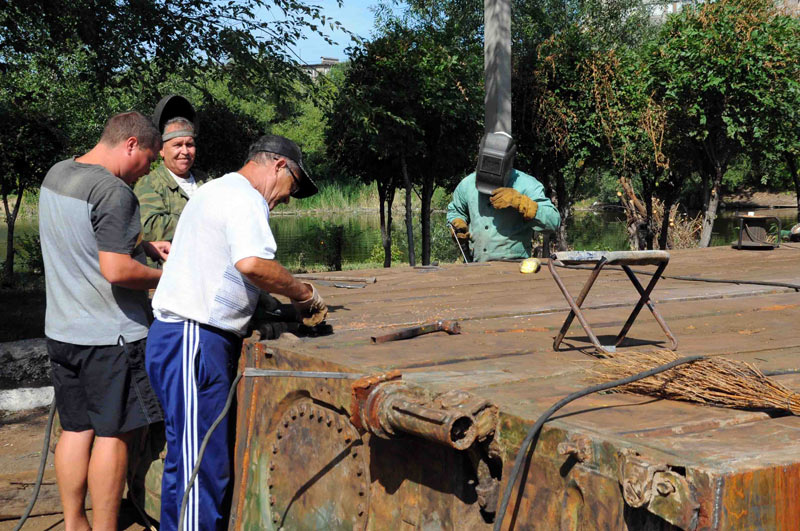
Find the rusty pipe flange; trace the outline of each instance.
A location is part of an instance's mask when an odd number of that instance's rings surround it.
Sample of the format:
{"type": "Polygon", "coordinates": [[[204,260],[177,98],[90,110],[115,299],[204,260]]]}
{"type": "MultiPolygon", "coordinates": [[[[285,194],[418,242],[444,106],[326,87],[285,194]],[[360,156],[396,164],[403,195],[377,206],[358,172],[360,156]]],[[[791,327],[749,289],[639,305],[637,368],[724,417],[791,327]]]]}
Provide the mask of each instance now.
{"type": "Polygon", "coordinates": [[[331,529],[366,529],[369,511],[371,481],[366,449],[359,433],[346,416],[334,410],[304,398],[291,406],[282,416],[268,439],[269,457],[267,486],[271,517],[275,528],[294,529],[326,528],[331,529]]]}
{"type": "Polygon", "coordinates": [[[367,376],[354,381],[351,385],[351,415],[350,419],[353,425],[360,431],[367,431],[367,424],[364,418],[366,413],[364,406],[367,399],[372,391],[378,386],[388,381],[398,381],[402,378],[402,374],[395,370],[380,374],[367,376]]]}

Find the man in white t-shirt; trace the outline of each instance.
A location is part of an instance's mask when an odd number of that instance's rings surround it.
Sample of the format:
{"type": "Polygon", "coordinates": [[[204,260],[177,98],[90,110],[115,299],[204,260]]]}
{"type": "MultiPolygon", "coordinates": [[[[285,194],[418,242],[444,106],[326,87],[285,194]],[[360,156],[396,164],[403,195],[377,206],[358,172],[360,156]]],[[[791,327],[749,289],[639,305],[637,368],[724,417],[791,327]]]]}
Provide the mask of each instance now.
{"type": "MultiPolygon", "coordinates": [[[[275,260],[276,244],[269,225],[269,210],[291,197],[301,198],[313,195],[318,190],[303,167],[301,150],[294,142],[276,135],[265,135],[251,146],[246,163],[238,172],[228,174],[201,187],[187,204],[178,223],[169,257],[153,301],[155,319],[148,337],[146,359],[148,375],[164,409],[168,450],[162,480],[161,529],[177,529],[181,502],[197,457],[199,446],[210,426],[223,409],[233,377],[242,337],[254,312],[260,290],[290,297],[304,325],[313,326],[325,320],[328,309],[312,285],[298,281],[275,260]]],[[[186,521],[189,529],[227,529],[226,497],[231,479],[229,433],[227,416],[209,440],[198,476],[188,498],[186,521]]]]}

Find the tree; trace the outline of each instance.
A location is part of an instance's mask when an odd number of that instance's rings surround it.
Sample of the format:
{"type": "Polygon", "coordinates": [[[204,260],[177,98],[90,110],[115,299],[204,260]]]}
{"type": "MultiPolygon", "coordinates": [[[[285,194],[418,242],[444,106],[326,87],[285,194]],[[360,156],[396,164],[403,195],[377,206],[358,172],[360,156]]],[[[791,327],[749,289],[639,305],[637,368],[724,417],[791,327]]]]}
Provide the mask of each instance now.
{"type": "Polygon", "coordinates": [[[295,94],[299,83],[311,83],[297,66],[291,51],[300,41],[306,29],[324,36],[329,29],[342,29],[340,23],[325,16],[321,7],[302,0],[245,0],[234,2],[210,2],[205,0],[133,2],[114,0],[76,0],[72,2],[38,2],[35,10],[27,0],[5,0],[0,17],[0,100],[21,111],[34,111],[53,117],[64,127],[72,153],[83,152],[95,143],[108,115],[132,109],[150,110],[162,96],[173,91],[188,95],[197,107],[209,106],[210,115],[223,116],[216,110],[224,108],[235,116],[255,118],[262,132],[270,127],[251,109],[236,108],[230,100],[238,96],[270,109],[279,120],[282,111],[294,108],[287,101],[295,94]]]}
{"type": "Polygon", "coordinates": [[[538,47],[536,63],[528,66],[529,70],[520,65],[515,92],[515,107],[521,110],[515,130],[515,136],[519,138],[522,155],[516,166],[537,176],[551,193],[562,219],[556,237],[556,244],[559,249],[567,249],[566,221],[571,216],[572,206],[580,198],[583,191],[583,178],[588,172],[602,164],[605,153],[601,139],[601,130],[594,104],[590,73],[587,68],[589,56],[579,28],[574,27],[558,35],[554,35],[538,47]]]}
{"type": "Polygon", "coordinates": [[[663,106],[653,99],[648,89],[650,72],[646,47],[626,48],[593,59],[591,65],[595,103],[606,145],[610,155],[610,162],[622,189],[620,196],[629,215],[629,240],[633,249],[655,249],[655,236],[659,235],[658,248],[665,249],[669,247],[670,213],[682,189],[686,175],[686,150],[692,147],[686,145],[686,135],[667,120],[667,114],[663,106]],[[654,199],[661,199],[662,214],[659,225],[654,206],[654,199]],[[637,197],[634,190],[634,182],[642,192],[642,201],[637,197]]]}
{"type": "MultiPolygon", "coordinates": [[[[347,167],[356,175],[362,173],[352,164],[359,164],[368,152],[367,160],[375,164],[375,173],[370,179],[376,179],[380,195],[382,189],[393,191],[397,185],[406,189],[406,228],[409,240],[409,263],[415,264],[411,195],[416,187],[421,188],[422,263],[430,262],[430,218],[431,200],[435,186],[440,183],[451,182],[472,165],[472,157],[464,157],[464,146],[477,146],[480,130],[478,118],[482,106],[478,96],[482,90],[479,76],[480,68],[473,59],[455,53],[443,36],[407,27],[395,20],[384,25],[381,36],[353,51],[343,86],[331,115],[327,143],[333,154],[339,161],[348,156],[353,159],[347,167]]],[[[384,235],[385,255],[390,257],[390,248],[384,235]]]]}
{"type": "Polygon", "coordinates": [[[326,30],[343,29],[339,22],[324,16],[321,7],[301,0],[244,0],[225,2],[211,2],[207,0],[131,2],[116,0],[73,0],[69,2],[37,2],[35,10],[27,0],[6,0],[0,15],[0,62],[12,52],[26,58],[49,49],[54,66],[59,57],[70,54],[77,48],[86,52],[90,64],[85,74],[93,89],[100,91],[108,87],[135,86],[154,103],[161,96],[153,92],[155,82],[172,72],[185,79],[193,79],[217,65],[216,74],[232,79],[232,90],[269,86],[271,94],[283,94],[300,74],[291,55],[304,30],[313,30],[327,39],[326,30]]]}
{"type": "MultiPolygon", "coordinates": [[[[57,122],[66,139],[68,154],[85,153],[98,140],[107,116],[134,108],[145,112],[174,87],[191,97],[204,124],[199,141],[209,149],[201,150],[200,163],[219,174],[240,164],[248,143],[269,126],[232,105],[223,97],[215,96],[214,89],[224,85],[225,93],[272,103],[271,110],[291,108],[286,102],[299,83],[310,81],[297,66],[291,52],[306,29],[324,36],[328,29],[342,29],[340,23],[325,16],[321,7],[301,0],[246,0],[219,3],[204,0],[132,2],[116,0],[77,0],[70,2],[29,2],[25,0],[5,0],[0,11],[0,105],[13,117],[38,116],[16,138],[4,133],[4,142],[26,141],[27,145],[10,144],[4,153],[22,154],[23,147],[35,156],[41,147],[48,144],[47,130],[33,126],[45,119],[57,122]],[[38,142],[23,135],[45,134],[38,142]],[[219,132],[228,130],[237,133],[221,136],[219,132]]],[[[3,180],[41,176],[37,165],[24,170],[18,166],[28,160],[32,165],[48,158],[42,157],[6,159],[3,165],[16,168],[14,174],[4,173],[3,180]]],[[[20,200],[25,189],[34,184],[28,181],[4,186],[20,200]]],[[[14,214],[15,207],[8,205],[7,210],[14,214]]],[[[9,259],[5,268],[13,267],[9,259]]]]}
{"type": "MultiPolygon", "coordinates": [[[[769,132],[777,129],[767,125],[767,117],[776,111],[776,102],[792,83],[797,91],[797,59],[798,55],[796,23],[791,23],[769,2],[762,0],[719,0],[692,6],[686,5],[680,13],[668,19],[661,31],[651,59],[651,89],[655,99],[665,108],[668,121],[689,140],[692,146],[684,151],[693,155],[692,167],[702,178],[704,211],[703,226],[699,246],[709,246],[713,224],[722,195],[723,177],[734,159],[754,147],[770,144],[769,132]]],[[[769,118],[782,120],[783,116],[769,118]]]]}
{"type": "Polygon", "coordinates": [[[537,2],[521,2],[514,5],[515,12],[513,33],[516,50],[512,86],[513,91],[514,135],[519,143],[518,167],[535,175],[549,191],[563,219],[557,235],[557,246],[564,250],[567,244],[566,221],[571,216],[573,204],[590,190],[586,176],[594,175],[611,164],[613,153],[604,135],[603,110],[598,104],[598,72],[602,72],[617,48],[631,47],[641,42],[648,32],[647,13],[638,0],[553,2],[544,0],[537,2]]]}
{"type": "MultiPolygon", "coordinates": [[[[352,50],[349,64],[341,87],[328,113],[328,126],[326,130],[326,143],[330,157],[346,172],[367,183],[375,182],[379,195],[379,207],[382,241],[384,249],[384,267],[391,267],[391,240],[392,226],[391,207],[397,187],[403,185],[401,161],[411,148],[408,144],[414,125],[392,111],[406,103],[406,89],[413,94],[412,78],[396,64],[393,52],[395,42],[389,37],[382,37],[352,50]]],[[[406,213],[407,228],[411,229],[410,206],[410,197],[407,196],[406,213]]],[[[414,262],[413,232],[409,240],[409,261],[414,262]]]]}
{"type": "Polygon", "coordinates": [[[0,152],[4,153],[0,161],[0,194],[2,198],[6,222],[8,230],[6,256],[3,269],[3,285],[13,285],[13,268],[15,255],[14,242],[14,229],[22,200],[26,191],[39,185],[50,167],[62,156],[65,145],[64,139],[52,121],[43,116],[20,112],[0,104],[0,123],[5,124],[0,130],[0,152]]]}

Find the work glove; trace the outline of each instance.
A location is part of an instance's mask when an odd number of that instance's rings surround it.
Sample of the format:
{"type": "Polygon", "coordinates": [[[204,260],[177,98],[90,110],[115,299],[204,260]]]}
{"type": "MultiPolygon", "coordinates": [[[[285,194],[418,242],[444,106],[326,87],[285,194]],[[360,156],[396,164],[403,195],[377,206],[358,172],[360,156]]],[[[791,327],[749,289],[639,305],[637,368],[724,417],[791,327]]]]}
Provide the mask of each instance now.
{"type": "Polygon", "coordinates": [[[468,229],[468,224],[464,220],[459,218],[455,218],[449,223],[452,225],[458,239],[461,240],[469,240],[470,236],[468,229]]]}
{"type": "Polygon", "coordinates": [[[494,190],[490,198],[491,205],[497,209],[509,208],[510,207],[516,209],[523,217],[526,221],[530,221],[534,219],[538,208],[538,203],[525,195],[510,187],[501,187],[494,190]]]}
{"type": "Polygon", "coordinates": [[[314,326],[324,321],[327,315],[327,308],[322,298],[318,293],[315,287],[309,283],[304,283],[312,289],[312,296],[308,299],[304,301],[300,301],[292,300],[292,304],[296,311],[298,316],[298,320],[303,324],[310,327],[314,326]]]}

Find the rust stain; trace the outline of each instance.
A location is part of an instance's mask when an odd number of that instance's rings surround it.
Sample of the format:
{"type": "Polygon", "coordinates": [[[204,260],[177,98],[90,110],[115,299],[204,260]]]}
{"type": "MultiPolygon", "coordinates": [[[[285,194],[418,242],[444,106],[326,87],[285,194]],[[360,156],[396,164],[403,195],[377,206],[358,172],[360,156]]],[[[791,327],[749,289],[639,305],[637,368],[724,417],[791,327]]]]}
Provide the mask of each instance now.
{"type": "MultiPolygon", "coordinates": [[[[259,409],[257,406],[258,386],[254,385],[252,387],[250,401],[247,411],[247,434],[244,441],[236,441],[236,444],[245,444],[242,463],[249,464],[251,460],[250,453],[250,442],[252,439],[255,423],[254,418],[259,409]]],[[[243,466],[239,492],[240,492],[239,499],[237,505],[237,525],[240,530],[244,519],[243,518],[244,505],[246,497],[245,495],[248,479],[249,466],[243,466]]]]}
{"type": "Polygon", "coordinates": [[[784,496],[780,496],[776,504],[776,523],[778,528],[783,529],[790,529],[797,525],[800,520],[800,489],[800,466],[794,465],[790,467],[775,468],[775,491],[784,493],[784,496]],[[795,473],[788,473],[793,469],[795,473]]]}
{"type": "Polygon", "coordinates": [[[800,520],[800,504],[796,503],[800,495],[800,463],[787,466],[780,466],[748,472],[742,472],[725,480],[726,490],[722,501],[724,508],[724,518],[723,527],[763,529],[795,530],[800,520]]]}
{"type": "Polygon", "coordinates": [[[797,307],[797,304],[789,304],[787,305],[776,305],[757,308],[755,311],[780,311],[797,307]]]}
{"type": "Polygon", "coordinates": [[[765,330],[767,328],[759,328],[757,329],[746,329],[740,330],[739,329],[738,334],[743,335],[753,335],[761,332],[765,330]]]}

